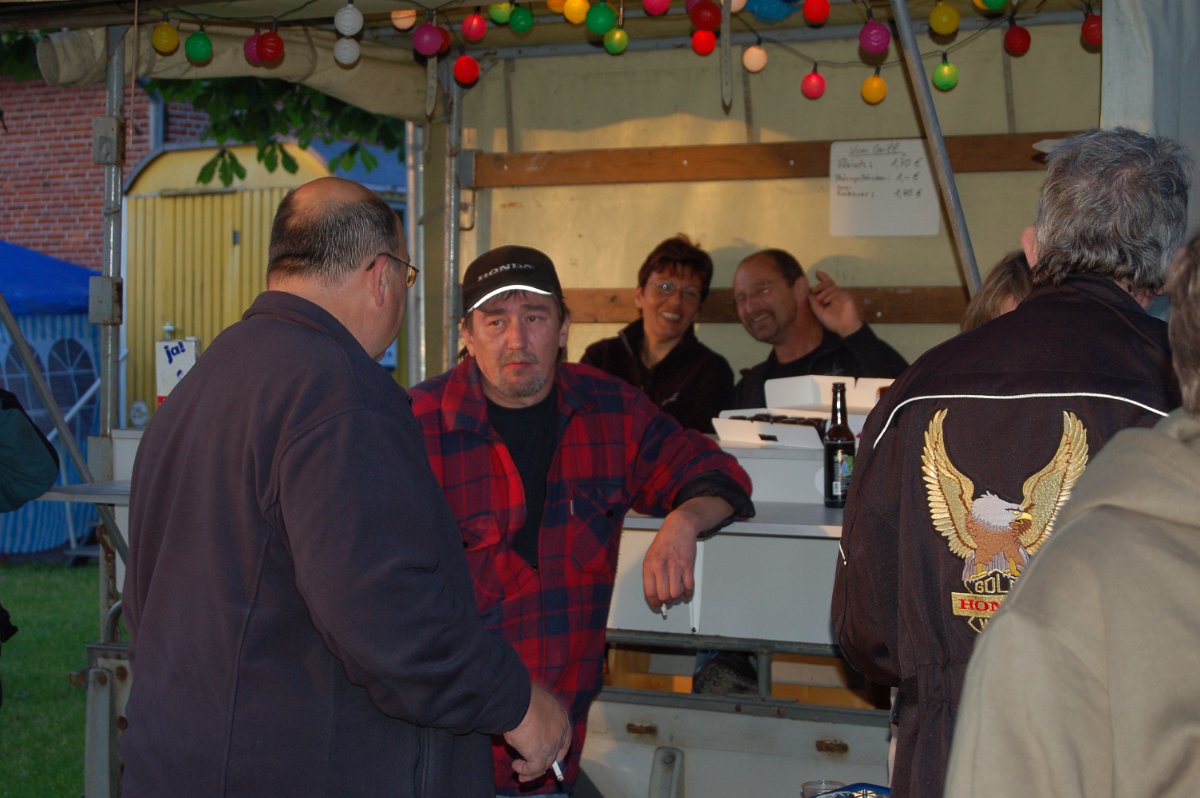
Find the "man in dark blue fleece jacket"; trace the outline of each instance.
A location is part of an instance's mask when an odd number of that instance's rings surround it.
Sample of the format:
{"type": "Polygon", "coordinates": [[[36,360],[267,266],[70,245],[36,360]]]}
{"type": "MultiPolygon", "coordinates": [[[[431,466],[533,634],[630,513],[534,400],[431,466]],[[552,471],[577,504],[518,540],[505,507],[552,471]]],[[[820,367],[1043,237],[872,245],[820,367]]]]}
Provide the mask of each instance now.
{"type": "Polygon", "coordinates": [[[133,474],[130,514],[131,554],[124,595],[134,676],[122,746],[125,796],[492,796],[489,734],[502,734],[521,755],[514,767],[522,778],[540,777],[566,749],[571,734],[564,710],[553,697],[535,685],[509,645],[482,630],[455,523],[432,473],[404,392],[374,360],[396,338],[413,276],[398,218],[377,196],[348,181],[326,177],[291,192],[281,204],[272,230],[268,286],[239,322],[220,335],[157,412],[141,443],[133,474]]]}

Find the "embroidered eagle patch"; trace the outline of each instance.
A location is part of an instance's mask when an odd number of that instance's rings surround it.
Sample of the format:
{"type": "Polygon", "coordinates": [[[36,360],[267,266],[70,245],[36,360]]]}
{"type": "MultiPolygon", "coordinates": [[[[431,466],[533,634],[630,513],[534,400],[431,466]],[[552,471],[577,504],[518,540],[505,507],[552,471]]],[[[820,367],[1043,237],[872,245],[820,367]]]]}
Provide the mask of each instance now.
{"type": "Polygon", "coordinates": [[[968,626],[980,633],[1032,556],[1049,537],[1057,514],[1089,460],[1085,425],[1072,413],[1063,411],[1063,432],[1057,449],[1050,462],[1023,482],[1021,503],[1012,503],[987,489],[976,496],[975,484],[949,460],[942,428],[947,409],[936,411],[926,432],[922,455],[923,471],[931,519],[936,530],[946,539],[950,551],[964,560],[962,579],[968,592],[951,594],[953,614],[968,618],[968,626]]]}

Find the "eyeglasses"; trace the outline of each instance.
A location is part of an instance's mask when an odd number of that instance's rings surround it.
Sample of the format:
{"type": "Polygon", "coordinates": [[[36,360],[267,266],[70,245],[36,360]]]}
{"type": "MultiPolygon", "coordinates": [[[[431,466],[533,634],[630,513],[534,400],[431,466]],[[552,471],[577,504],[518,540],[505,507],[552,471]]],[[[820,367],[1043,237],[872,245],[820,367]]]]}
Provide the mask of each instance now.
{"type": "Polygon", "coordinates": [[[659,296],[665,298],[670,297],[679,292],[684,301],[693,304],[698,304],[702,298],[699,290],[690,286],[680,289],[675,283],[668,281],[664,281],[659,283],[653,283],[651,287],[654,292],[659,296]]]}
{"type": "Polygon", "coordinates": [[[417,275],[419,271],[415,266],[408,262],[403,260],[398,257],[387,252],[379,252],[375,257],[383,256],[407,268],[406,279],[406,285],[410,288],[415,284],[417,275]]]}

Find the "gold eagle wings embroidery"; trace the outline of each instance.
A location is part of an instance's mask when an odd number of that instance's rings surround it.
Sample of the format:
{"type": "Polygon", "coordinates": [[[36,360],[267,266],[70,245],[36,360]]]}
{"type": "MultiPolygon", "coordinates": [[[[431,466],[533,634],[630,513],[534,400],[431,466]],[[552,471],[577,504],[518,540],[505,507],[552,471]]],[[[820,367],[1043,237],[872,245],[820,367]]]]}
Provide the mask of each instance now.
{"type": "Polygon", "coordinates": [[[1013,504],[987,490],[976,497],[974,483],[951,462],[945,446],[943,423],[947,409],[936,411],[925,434],[922,456],[923,471],[932,523],[947,542],[951,552],[965,560],[963,580],[991,571],[1003,571],[1015,578],[1050,535],[1058,512],[1069,496],[1088,459],[1086,428],[1074,414],[1063,411],[1063,432],[1057,450],[1048,464],[1024,481],[1021,504],[1013,504]]]}

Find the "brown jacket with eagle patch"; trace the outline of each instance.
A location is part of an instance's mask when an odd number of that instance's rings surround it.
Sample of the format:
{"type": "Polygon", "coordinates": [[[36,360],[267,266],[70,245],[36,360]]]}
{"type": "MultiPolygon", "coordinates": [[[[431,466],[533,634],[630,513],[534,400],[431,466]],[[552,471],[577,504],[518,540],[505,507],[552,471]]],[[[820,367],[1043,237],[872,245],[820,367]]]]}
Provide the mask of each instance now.
{"type": "Polygon", "coordinates": [[[956,710],[966,667],[976,638],[1033,555],[1052,533],[1054,518],[1090,457],[1121,428],[1151,425],[1178,404],[1165,323],[1147,314],[1112,280],[1076,276],[1059,286],[1038,288],[1016,310],[930,350],[899,377],[866,421],[846,511],[832,606],[833,629],[846,659],[874,682],[899,687],[895,710],[899,726],[893,793],[898,798],[934,798],[941,795],[956,710]]]}

